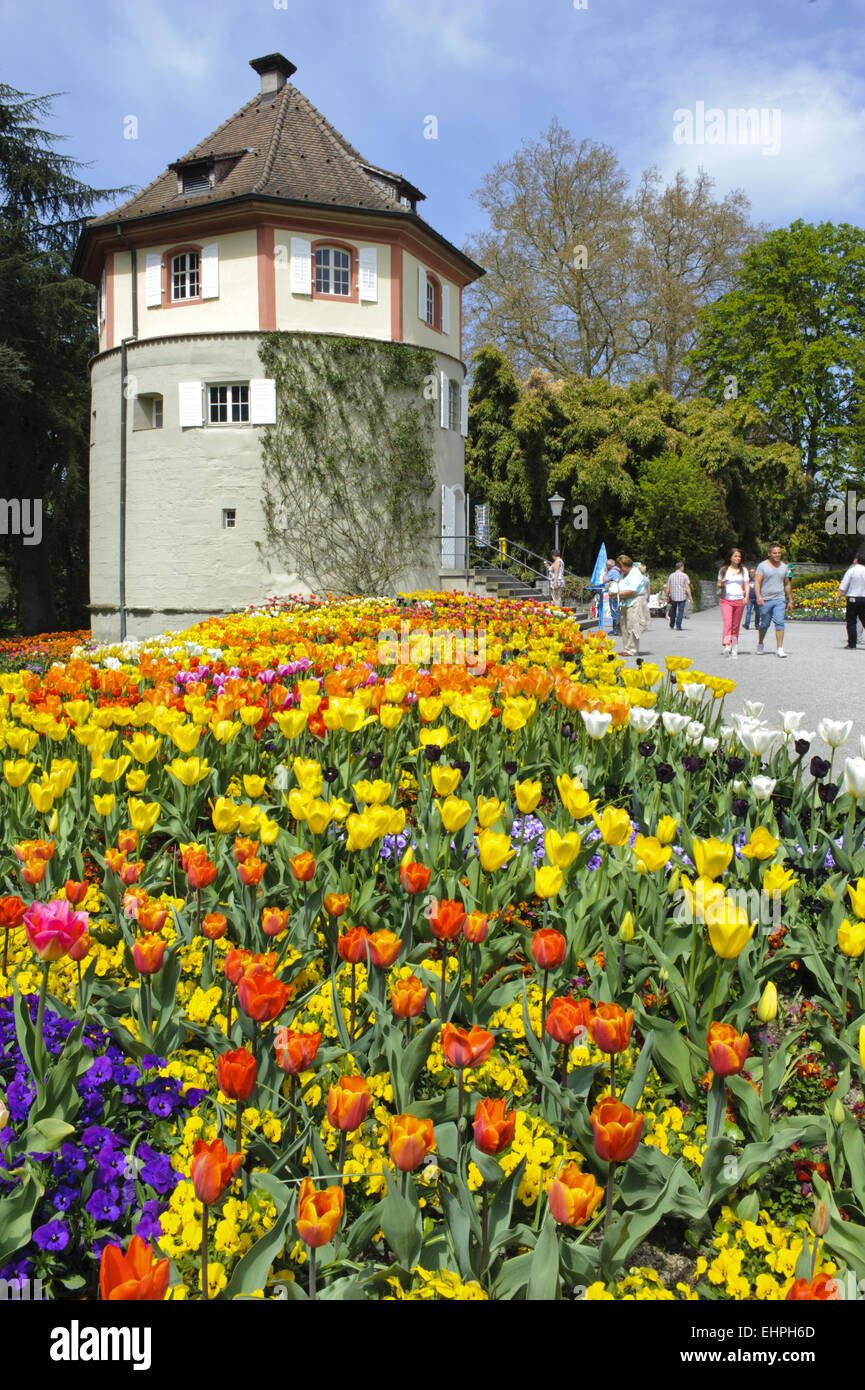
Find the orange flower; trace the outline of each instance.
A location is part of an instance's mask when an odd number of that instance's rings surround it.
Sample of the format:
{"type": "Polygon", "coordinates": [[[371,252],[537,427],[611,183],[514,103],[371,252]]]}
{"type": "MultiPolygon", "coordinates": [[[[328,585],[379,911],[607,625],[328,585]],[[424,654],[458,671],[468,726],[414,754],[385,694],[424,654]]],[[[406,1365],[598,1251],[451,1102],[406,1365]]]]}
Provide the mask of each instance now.
{"type": "Polygon", "coordinates": [[[370,935],[364,927],[358,926],[350,929],[339,937],[337,943],[338,954],[345,961],[354,965],[367,961],[367,943],[370,939],[370,935]]]}
{"type": "Polygon", "coordinates": [[[241,976],[237,985],[237,994],[239,1006],[246,1015],[259,1023],[272,1021],[283,1011],[290,996],[290,988],[274,976],[264,966],[253,966],[241,976]]]}
{"type": "Polygon", "coordinates": [[[413,1018],[418,1016],[423,1012],[430,988],[424,986],[416,976],[412,975],[407,978],[399,980],[394,984],[391,994],[391,999],[394,1015],[401,1018],[413,1018]]]}
{"type": "Polygon", "coordinates": [[[15,853],[20,862],[24,863],[31,859],[39,859],[46,862],[53,857],[57,842],[38,839],[19,842],[13,848],[15,853]]]}
{"type": "Polygon", "coordinates": [[[46,862],[43,858],[35,857],[26,860],[23,867],[20,872],[23,880],[30,886],[38,886],[42,881],[45,875],[46,869],[46,862]]]}
{"type": "Polygon", "coordinates": [[[235,841],[234,846],[234,852],[236,860],[239,864],[244,862],[248,859],[256,856],[259,846],[259,842],[248,838],[237,837],[235,841]]]}
{"type": "Polygon", "coordinates": [[[100,1265],[100,1298],[105,1301],[161,1301],[165,1298],[170,1276],[169,1260],[165,1257],[154,1264],[154,1251],[138,1236],[134,1234],[125,1255],[120,1246],[109,1244],[103,1248],[100,1265]]]}
{"type": "Polygon", "coordinates": [[[379,968],[388,968],[393,964],[400,952],[402,945],[401,939],[397,934],[385,929],[381,929],[369,935],[368,939],[370,960],[373,965],[379,968]]]}
{"type": "Polygon", "coordinates": [[[125,885],[130,886],[138,881],[144,868],[144,861],[137,861],[133,863],[126,863],[121,866],[119,870],[119,876],[125,885]]]}
{"type": "Polygon", "coordinates": [[[118,848],[127,853],[131,853],[136,850],[138,843],[138,833],[133,828],[119,831],[117,840],[118,848]]]}
{"type": "Polygon", "coordinates": [[[257,1079],[257,1065],[254,1057],[245,1047],[223,1053],[218,1059],[218,1080],[221,1091],[230,1099],[242,1102],[246,1101],[252,1093],[257,1079]]]}
{"type": "Polygon", "coordinates": [[[558,969],[564,960],[567,948],[566,938],[556,930],[551,928],[542,928],[534,933],[531,944],[532,953],[536,963],[541,970],[546,971],[558,969]]]}
{"type": "Polygon", "coordinates": [[[310,882],[314,876],[316,867],[315,857],[307,850],[289,859],[289,865],[296,880],[303,883],[310,882]]]}
{"type": "Polygon", "coordinates": [[[209,1206],[217,1202],[232,1181],[243,1160],[243,1153],[237,1152],[229,1155],[222,1140],[217,1138],[208,1143],[198,1138],[194,1144],[190,1170],[196,1197],[204,1204],[209,1206]]]}
{"type": "Polygon", "coordinates": [[[77,905],[83,901],[86,896],[88,890],[88,886],[86,882],[78,882],[71,879],[67,879],[65,885],[65,894],[67,899],[72,905],[77,905]]]}
{"type": "Polygon", "coordinates": [[[468,1032],[447,1022],[442,1028],[441,1037],[442,1052],[448,1064],[458,1070],[479,1065],[488,1057],[494,1045],[493,1034],[475,1025],[468,1032]]]}
{"type": "Polygon", "coordinates": [[[275,1041],[276,1059],[279,1066],[287,1075],[295,1075],[309,1069],[317,1054],[322,1038],[321,1032],[305,1033],[296,1031],[284,1026],[278,1030],[275,1041]]]}
{"type": "Polygon", "coordinates": [[[581,1033],[588,1028],[591,1015],[591,1002],[587,999],[576,1000],[569,996],[562,996],[552,999],[544,1024],[546,1032],[556,1041],[570,1046],[581,1033]]]}
{"type": "Polygon", "coordinates": [[[711,1025],[707,1037],[707,1046],[709,1065],[717,1077],[724,1077],[739,1073],[750,1050],[750,1039],[746,1034],[739,1035],[733,1025],[716,1022],[711,1025]]]}
{"type": "Polygon", "coordinates": [[[600,1050],[608,1054],[613,1054],[625,1051],[629,1043],[634,1017],[633,1009],[623,1010],[621,1006],[615,1003],[599,1003],[588,1023],[589,1032],[592,1039],[600,1050]]]}
{"type": "Polygon", "coordinates": [[[167,909],[156,900],[143,902],[138,908],[137,917],[140,926],[147,932],[157,932],[161,930],[167,919],[167,909]]]}
{"type": "Polygon", "coordinates": [[[196,850],[184,855],[184,867],[189,881],[190,887],[197,890],[208,886],[214,879],[216,875],[216,866],[207,856],[205,850],[196,850]]]}
{"type": "Polygon", "coordinates": [[[126,861],[126,851],[111,847],[106,849],[105,854],[105,860],[106,866],[113,872],[118,873],[126,861]]]}
{"type": "Polygon", "coordinates": [[[506,1113],[506,1102],[504,1098],[482,1099],[478,1101],[473,1124],[474,1142],[477,1148],[488,1155],[496,1155],[509,1146],[513,1139],[515,1130],[516,1112],[506,1113]]]}
{"type": "Polygon", "coordinates": [[[252,952],[234,947],[227,953],[224,964],[224,974],[231,984],[236,986],[248,965],[253,961],[252,952]]]}
{"type": "Polygon", "coordinates": [[[259,857],[251,856],[238,865],[238,873],[242,882],[248,886],[255,886],[259,884],[264,874],[265,864],[259,857]]]}
{"type": "Polygon", "coordinates": [[[474,911],[467,916],[462,928],[464,939],[472,945],[480,945],[485,939],[489,929],[489,917],[478,911],[474,911]]]}
{"type": "Polygon", "coordinates": [[[350,899],[348,894],[344,894],[328,893],[323,900],[323,905],[326,911],[331,917],[338,918],[344,914],[348,907],[350,899]]]}
{"type": "Polygon", "coordinates": [[[343,1131],[350,1132],[358,1128],[363,1122],[369,1110],[372,1098],[365,1081],[362,1077],[343,1076],[329,1089],[327,1111],[327,1117],[333,1128],[343,1131]]]}
{"type": "Polygon", "coordinates": [[[435,1144],[432,1119],[422,1119],[410,1114],[403,1114],[391,1118],[389,1129],[389,1147],[390,1155],[397,1168],[404,1173],[414,1171],[424,1160],[435,1144]]]}
{"type": "Polygon", "coordinates": [[[400,873],[400,880],[404,890],[413,895],[423,892],[428,887],[432,871],[419,863],[411,862],[402,867],[400,873]]]}
{"type": "Polygon", "coordinates": [[[557,1174],[549,1189],[549,1208],[557,1223],[572,1226],[582,1225],[590,1218],[603,1199],[603,1189],[591,1174],[582,1173],[576,1163],[571,1162],[557,1174]]]}
{"type": "Polygon", "coordinates": [[[217,912],[213,912],[205,915],[202,919],[202,932],[205,937],[210,940],[216,940],[221,938],[226,934],[227,928],[227,918],[222,914],[217,912]]]}
{"type": "Polygon", "coordinates": [[[797,1279],[791,1286],[786,1295],[785,1301],[840,1301],[842,1297],[840,1283],[836,1277],[825,1272],[818,1273],[811,1281],[804,1278],[797,1279]]]}
{"type": "Polygon", "coordinates": [[[274,907],[266,907],[262,909],[261,920],[262,929],[267,937],[277,937],[285,931],[289,915],[289,909],[278,909],[274,907]]]}
{"type": "Polygon", "coordinates": [[[158,973],[162,967],[166,944],[162,939],[151,935],[137,938],[133,946],[132,953],[136,968],[141,975],[152,975],[158,973]]]}
{"type": "Polygon", "coordinates": [[[463,904],[456,900],[444,900],[440,902],[433,898],[429,913],[430,924],[433,936],[439,940],[452,940],[459,934],[466,919],[466,913],[463,904]]]}
{"type": "Polygon", "coordinates": [[[590,1118],[594,1133],[595,1150],[599,1157],[609,1162],[623,1162],[633,1156],[639,1144],[643,1123],[643,1116],[637,1113],[620,1101],[607,1097],[598,1102],[591,1113],[590,1118]]]}
{"type": "Polygon", "coordinates": [[[92,943],[89,933],[85,931],[69,948],[67,953],[70,959],[76,962],[79,962],[86,958],[90,951],[92,943]]]}
{"type": "Polygon", "coordinates": [[[312,1248],[318,1248],[326,1244],[333,1238],[342,1216],[344,1208],[344,1194],[342,1186],[336,1185],[316,1191],[312,1179],[305,1176],[300,1188],[296,1221],[297,1231],[301,1240],[312,1248]]]}

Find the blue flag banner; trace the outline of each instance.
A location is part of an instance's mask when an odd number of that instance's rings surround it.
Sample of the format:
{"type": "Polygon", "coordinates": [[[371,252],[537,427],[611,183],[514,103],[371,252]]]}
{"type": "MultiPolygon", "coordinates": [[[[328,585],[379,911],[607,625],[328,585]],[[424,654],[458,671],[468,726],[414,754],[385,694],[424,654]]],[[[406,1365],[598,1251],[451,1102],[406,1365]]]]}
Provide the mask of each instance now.
{"type": "Polygon", "coordinates": [[[605,571],[607,559],[607,553],[605,543],[602,543],[593,569],[590,581],[590,586],[595,587],[600,585],[605,571]]]}

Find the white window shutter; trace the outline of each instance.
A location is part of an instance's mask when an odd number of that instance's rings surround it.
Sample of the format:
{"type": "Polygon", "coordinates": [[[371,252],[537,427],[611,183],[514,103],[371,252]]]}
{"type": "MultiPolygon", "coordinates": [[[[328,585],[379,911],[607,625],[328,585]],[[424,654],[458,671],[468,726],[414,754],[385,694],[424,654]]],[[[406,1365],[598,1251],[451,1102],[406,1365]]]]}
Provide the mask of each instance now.
{"type": "Polygon", "coordinates": [[[440,372],[440,423],[443,428],[447,428],[449,420],[449,380],[445,372],[440,372]]]}
{"type": "Polygon", "coordinates": [[[358,254],[359,262],[359,300],[374,302],[378,300],[377,278],[377,247],[372,247],[361,247],[358,254]]]}
{"type": "Polygon", "coordinates": [[[443,483],[441,502],[441,565],[443,569],[454,569],[456,562],[456,491],[443,483]]]}
{"type": "Polygon", "coordinates": [[[462,436],[467,438],[468,430],[469,392],[469,386],[465,383],[461,389],[460,429],[462,436]]]}
{"type": "Polygon", "coordinates": [[[276,402],[275,381],[271,379],[252,379],[250,383],[249,391],[250,411],[250,423],[255,424],[276,424],[276,402]]]}
{"type": "Polygon", "coordinates": [[[219,270],[218,243],[212,243],[202,247],[201,254],[201,293],[202,299],[215,298],[219,296],[219,270]]]}
{"type": "Polygon", "coordinates": [[[450,334],[450,287],[442,282],[441,289],[441,329],[444,334],[450,334]]]}
{"type": "Polygon", "coordinates": [[[291,293],[312,294],[312,265],[311,244],[308,240],[292,236],[290,240],[291,270],[291,293]]]}
{"type": "Polygon", "coordinates": [[[162,257],[158,254],[148,253],[146,257],[145,284],[146,307],[160,307],[162,303],[162,257]]]}
{"type": "Polygon", "coordinates": [[[202,389],[202,382],[180,382],[178,386],[179,404],[179,421],[181,428],[198,427],[203,426],[202,389]]]}
{"type": "Polygon", "coordinates": [[[97,306],[97,327],[100,328],[106,317],[106,285],[107,273],[104,267],[100,279],[97,306]]]}
{"type": "Polygon", "coordinates": [[[421,320],[427,322],[427,277],[424,267],[419,265],[418,270],[418,315],[421,320]]]}

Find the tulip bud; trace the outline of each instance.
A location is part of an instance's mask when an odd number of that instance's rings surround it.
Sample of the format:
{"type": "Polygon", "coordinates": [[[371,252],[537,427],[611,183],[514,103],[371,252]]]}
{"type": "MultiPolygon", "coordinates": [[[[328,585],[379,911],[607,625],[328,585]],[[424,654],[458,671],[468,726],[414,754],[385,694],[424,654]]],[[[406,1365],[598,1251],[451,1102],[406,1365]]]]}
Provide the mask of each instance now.
{"type": "Polygon", "coordinates": [[[833,1108],[833,1121],[836,1126],[840,1126],[843,1122],[845,1117],[845,1110],[840,1100],[836,1097],[833,1108]]]}
{"type": "Polygon", "coordinates": [[[865,1070],[865,1024],[860,1028],[858,1041],[860,1062],[864,1072],[865,1070]]]}
{"type": "Polygon", "coordinates": [[[634,924],[632,914],[628,910],[622,920],[619,930],[619,937],[622,942],[628,943],[633,940],[635,932],[634,924]]]}
{"type": "Polygon", "coordinates": [[[769,1023],[777,1017],[778,1007],[778,999],[776,986],[769,982],[765,988],[757,1007],[757,1018],[764,1023],[769,1023]]]}
{"type": "Polygon", "coordinates": [[[824,1236],[829,1229],[830,1221],[830,1214],[826,1203],[820,1199],[815,1202],[814,1213],[810,1224],[813,1234],[818,1237],[824,1236]]]}
{"type": "Polygon", "coordinates": [[[669,895],[673,895],[678,889],[680,876],[680,870],[676,868],[670,876],[667,885],[667,890],[669,895]]]}

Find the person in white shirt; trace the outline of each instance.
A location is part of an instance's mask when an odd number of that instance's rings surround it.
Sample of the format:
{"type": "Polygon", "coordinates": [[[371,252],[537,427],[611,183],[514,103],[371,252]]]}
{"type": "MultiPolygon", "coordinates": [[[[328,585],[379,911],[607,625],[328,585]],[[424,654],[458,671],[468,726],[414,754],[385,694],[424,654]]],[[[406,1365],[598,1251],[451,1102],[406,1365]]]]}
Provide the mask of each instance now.
{"type": "Polygon", "coordinates": [[[623,574],[619,584],[620,618],[620,629],[623,655],[638,655],[640,638],[648,623],[640,599],[641,595],[648,590],[648,579],[633,563],[628,555],[620,555],[616,563],[623,574]]]}
{"type": "Polygon", "coordinates": [[[750,581],[749,572],[743,564],[741,549],[734,548],[726,565],[721,568],[718,577],[718,590],[723,620],[722,654],[736,658],[738,654],[738,640],[739,628],[750,581]]]}
{"type": "Polygon", "coordinates": [[[553,562],[544,562],[549,577],[551,600],[551,604],[560,607],[562,603],[564,591],[564,565],[560,552],[556,548],[553,552],[553,562]]]}
{"type": "Polygon", "coordinates": [[[857,641],[857,619],[865,629],[865,552],[859,552],[855,557],[853,565],[848,569],[840,583],[837,598],[840,603],[842,597],[846,598],[847,649],[856,649],[857,641]]]}

